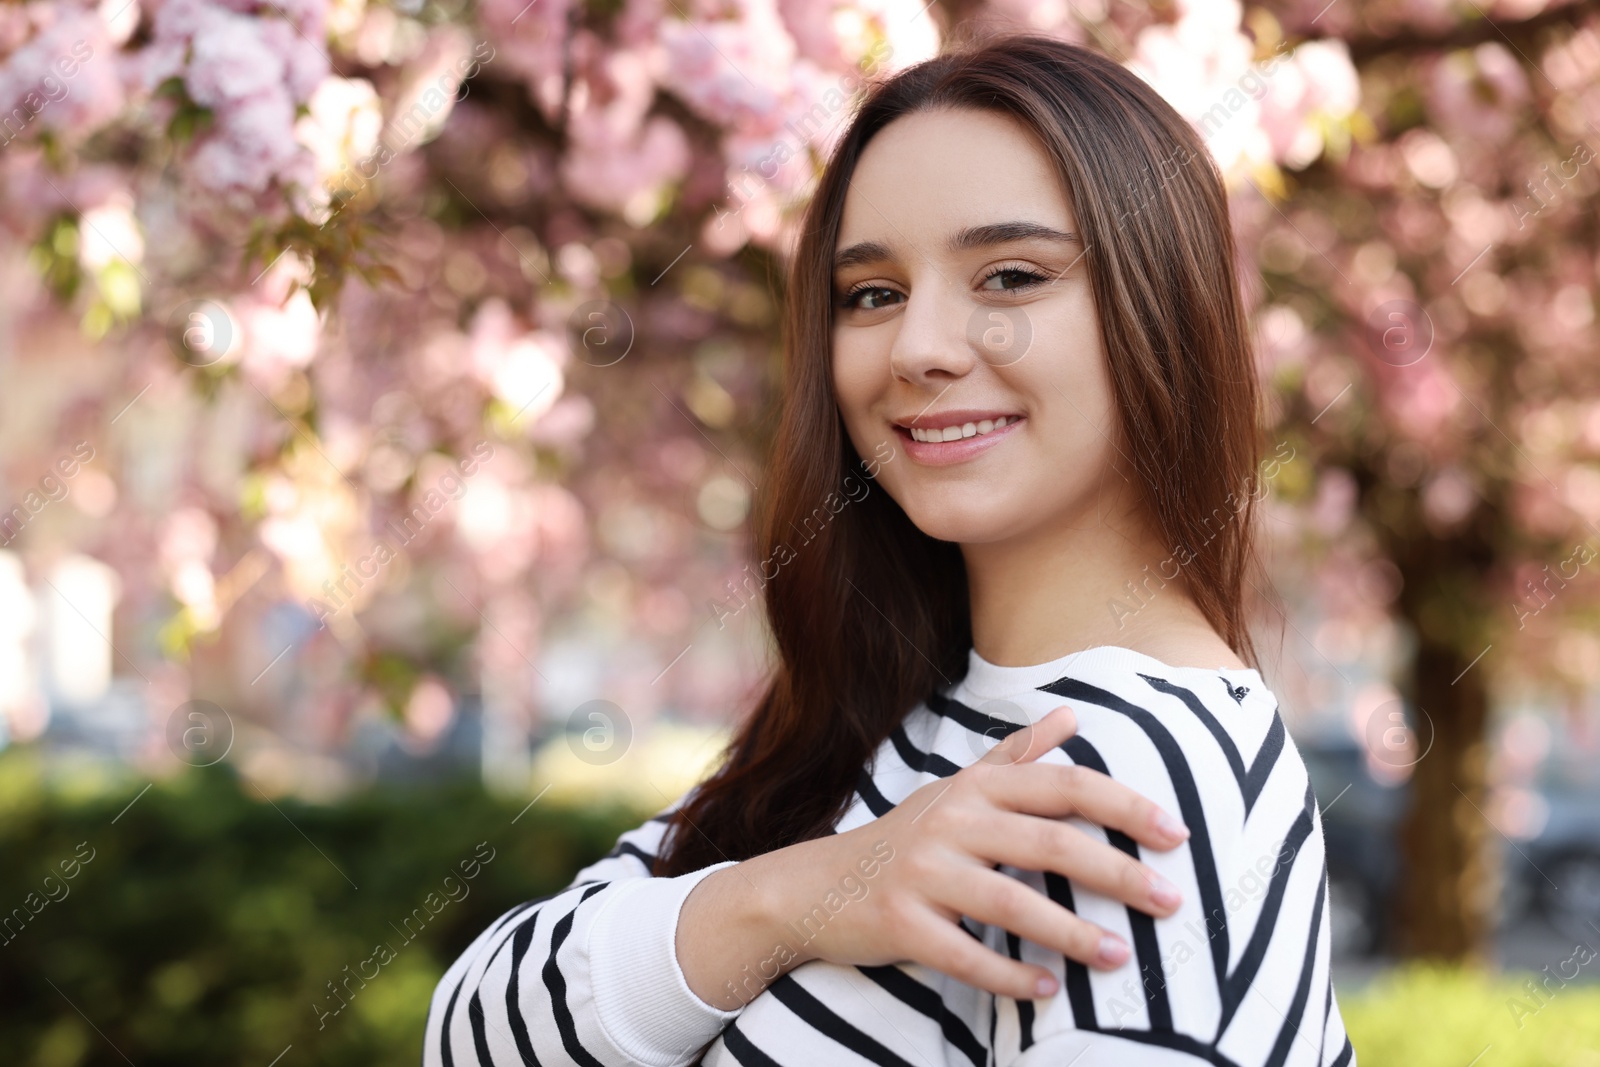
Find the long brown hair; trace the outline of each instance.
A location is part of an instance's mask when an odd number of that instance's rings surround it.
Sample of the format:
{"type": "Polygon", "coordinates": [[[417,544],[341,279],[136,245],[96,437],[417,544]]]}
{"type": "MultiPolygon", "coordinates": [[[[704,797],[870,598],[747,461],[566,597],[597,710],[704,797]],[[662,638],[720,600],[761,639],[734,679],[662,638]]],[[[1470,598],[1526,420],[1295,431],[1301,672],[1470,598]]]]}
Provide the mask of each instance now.
{"type": "Polygon", "coordinates": [[[1254,358],[1236,275],[1235,249],[1222,177],[1196,131],[1144,81],[1109,58],[1074,44],[1032,34],[1011,34],[972,44],[917,64],[872,87],[823,173],[802,221],[786,299],[785,383],[771,461],[755,502],[755,532],[778,663],[767,691],[733,736],[720,767],[674,814],[654,873],[670,877],[728,859],[740,860],[828,833],[847,807],[869,757],[914,705],[965,674],[971,631],[966,573],[958,545],[924,535],[889,496],[867,480],[880,457],[858,456],[846,433],[831,382],[832,264],[849,181],[869,140],[896,118],[935,108],[966,108],[1009,115],[1029,128],[1057,166],[1078,218],[1122,427],[1122,446],[1142,483],[1147,511],[1162,544],[1194,554],[1183,567],[1185,589],[1221,637],[1247,662],[1256,662],[1243,607],[1260,440],[1254,358]]]}

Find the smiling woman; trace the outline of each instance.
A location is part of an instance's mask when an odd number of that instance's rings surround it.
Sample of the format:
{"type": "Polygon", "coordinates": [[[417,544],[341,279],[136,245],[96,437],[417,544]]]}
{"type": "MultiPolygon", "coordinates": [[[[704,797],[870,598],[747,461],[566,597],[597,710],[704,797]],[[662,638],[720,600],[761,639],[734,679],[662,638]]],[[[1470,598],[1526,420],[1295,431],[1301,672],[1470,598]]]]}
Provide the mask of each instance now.
{"type": "Polygon", "coordinates": [[[1055,38],[1007,36],[917,65],[876,86],[843,136],[808,209],[790,276],[782,418],[758,504],[757,549],[766,558],[842,476],[889,444],[907,458],[881,467],[878,492],[842,512],[762,588],[778,655],[772,681],[713,775],[550,898],[513,909],[477,938],[437,986],[424,1064],[1015,1064],[1353,1064],[1332,990],[1322,826],[1305,770],[1254,660],[1243,603],[1259,452],[1256,387],[1222,179],[1195,132],[1146,83],[1107,58],[1055,38]],[[1177,554],[1187,562],[1131,620],[1109,618],[1103,607],[1129,580],[1177,554]],[[796,933],[796,923],[881,845],[871,889],[796,933]],[[1196,165],[1159,171],[1178,148],[1196,165]]]}

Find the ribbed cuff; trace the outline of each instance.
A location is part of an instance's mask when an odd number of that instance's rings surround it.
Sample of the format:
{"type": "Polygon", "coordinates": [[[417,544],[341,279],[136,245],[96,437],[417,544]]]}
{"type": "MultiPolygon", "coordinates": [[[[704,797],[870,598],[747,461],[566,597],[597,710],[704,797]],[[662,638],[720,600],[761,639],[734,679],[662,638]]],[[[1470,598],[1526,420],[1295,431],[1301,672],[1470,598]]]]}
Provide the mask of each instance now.
{"type": "Polygon", "coordinates": [[[718,1033],[740,1012],[720,1010],[705,1003],[688,985],[676,955],[676,928],[683,901],[703,878],[734,863],[729,861],[673,878],[644,878],[614,883],[614,894],[594,916],[589,935],[590,970],[597,1015],[603,1031],[622,1052],[648,1067],[675,1067],[688,1062],[691,1055],[718,1033]]]}

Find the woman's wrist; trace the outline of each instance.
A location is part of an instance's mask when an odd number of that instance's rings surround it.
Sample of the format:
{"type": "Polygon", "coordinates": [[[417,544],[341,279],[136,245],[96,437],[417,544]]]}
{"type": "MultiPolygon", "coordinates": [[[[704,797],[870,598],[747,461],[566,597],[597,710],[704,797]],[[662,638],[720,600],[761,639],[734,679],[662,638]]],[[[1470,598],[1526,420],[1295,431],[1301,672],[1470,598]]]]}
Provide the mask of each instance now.
{"type": "Polygon", "coordinates": [[[679,965],[692,991],[708,1004],[728,1012],[743,1007],[775,979],[800,962],[791,939],[785,935],[784,879],[767,854],[712,873],[696,885],[683,903],[675,938],[679,965]]]}
{"type": "Polygon", "coordinates": [[[812,894],[808,881],[821,864],[817,851],[826,847],[826,839],[816,839],[769,852],[748,861],[750,878],[759,888],[758,923],[765,936],[766,956],[778,957],[781,962],[779,974],[817,958],[811,939],[796,934],[804,929],[798,922],[804,918],[812,894]]]}

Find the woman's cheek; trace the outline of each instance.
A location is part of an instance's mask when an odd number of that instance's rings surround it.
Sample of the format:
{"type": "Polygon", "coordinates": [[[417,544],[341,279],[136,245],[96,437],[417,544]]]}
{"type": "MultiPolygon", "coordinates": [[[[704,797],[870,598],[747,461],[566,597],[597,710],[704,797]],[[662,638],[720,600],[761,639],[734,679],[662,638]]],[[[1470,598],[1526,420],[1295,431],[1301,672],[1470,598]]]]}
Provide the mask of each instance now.
{"type": "Polygon", "coordinates": [[[868,429],[869,411],[873,396],[873,373],[863,366],[863,360],[851,360],[847,351],[834,360],[834,393],[852,443],[863,456],[871,454],[870,446],[863,452],[863,433],[868,429]]]}

